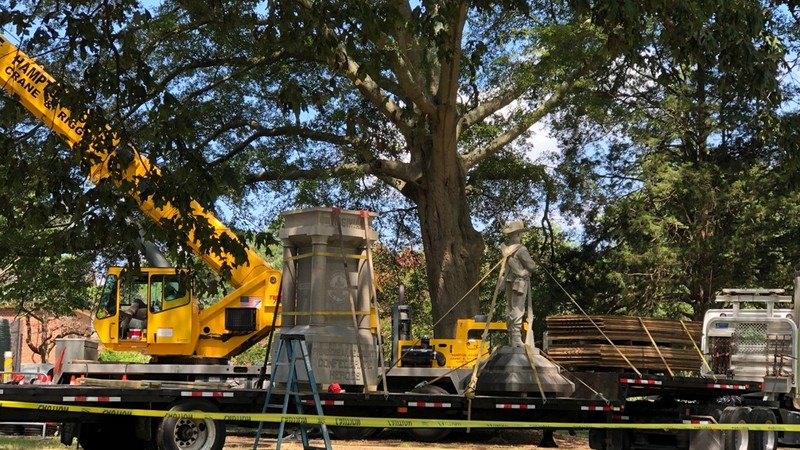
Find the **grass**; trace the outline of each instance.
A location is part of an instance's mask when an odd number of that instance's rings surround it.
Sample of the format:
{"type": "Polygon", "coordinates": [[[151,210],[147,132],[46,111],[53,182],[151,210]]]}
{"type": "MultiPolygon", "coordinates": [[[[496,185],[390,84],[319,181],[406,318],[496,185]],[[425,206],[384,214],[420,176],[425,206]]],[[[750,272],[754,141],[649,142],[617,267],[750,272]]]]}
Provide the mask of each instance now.
{"type": "Polygon", "coordinates": [[[25,450],[29,449],[46,450],[62,450],[71,448],[61,444],[58,437],[50,437],[42,438],[38,436],[0,436],[0,450],[25,450]]]}

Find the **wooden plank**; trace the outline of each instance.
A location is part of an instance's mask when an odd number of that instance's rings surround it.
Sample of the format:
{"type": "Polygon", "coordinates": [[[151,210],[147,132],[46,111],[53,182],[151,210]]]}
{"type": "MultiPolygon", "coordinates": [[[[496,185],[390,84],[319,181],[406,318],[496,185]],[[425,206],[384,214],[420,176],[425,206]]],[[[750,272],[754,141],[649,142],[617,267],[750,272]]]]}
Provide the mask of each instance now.
{"type": "Polygon", "coordinates": [[[640,370],[670,371],[675,370],[686,370],[697,371],[703,362],[693,347],[692,339],[699,340],[701,336],[701,322],[687,322],[685,331],[680,321],[624,316],[602,315],[583,316],[575,315],[549,316],[546,320],[548,331],[548,354],[555,362],[566,366],[592,368],[629,368],[626,358],[640,370]],[[622,352],[624,358],[619,353],[617,349],[622,352]]]}
{"type": "Polygon", "coordinates": [[[640,324],[641,322],[642,327],[647,334],[651,342],[652,346],[656,351],[664,364],[670,376],[674,376],[674,374],[670,367],[669,363],[667,361],[664,357],[656,342],[642,319],[643,318],[639,318],[640,324]]]}
{"type": "MultiPolygon", "coordinates": [[[[551,342],[576,340],[581,343],[593,340],[600,342],[607,342],[603,334],[613,341],[648,342],[642,331],[643,324],[650,331],[653,338],[658,344],[670,344],[687,346],[692,345],[692,341],[678,321],[644,318],[640,322],[638,317],[597,315],[599,316],[590,316],[597,326],[593,325],[587,316],[555,316],[547,318],[548,338],[551,342]],[[601,329],[604,333],[600,333],[597,328],[601,329]]],[[[701,324],[697,322],[689,322],[686,327],[696,341],[700,339],[701,333],[701,324]]]]}
{"type": "MultiPolygon", "coordinates": [[[[598,368],[628,368],[627,364],[614,347],[608,344],[592,344],[581,347],[552,347],[548,349],[548,356],[560,365],[577,367],[598,368]]],[[[654,349],[650,347],[618,345],[617,348],[640,370],[664,370],[663,362],[654,349]]],[[[702,363],[696,352],[690,349],[661,348],[662,354],[674,370],[686,370],[697,371],[702,363]]]]}

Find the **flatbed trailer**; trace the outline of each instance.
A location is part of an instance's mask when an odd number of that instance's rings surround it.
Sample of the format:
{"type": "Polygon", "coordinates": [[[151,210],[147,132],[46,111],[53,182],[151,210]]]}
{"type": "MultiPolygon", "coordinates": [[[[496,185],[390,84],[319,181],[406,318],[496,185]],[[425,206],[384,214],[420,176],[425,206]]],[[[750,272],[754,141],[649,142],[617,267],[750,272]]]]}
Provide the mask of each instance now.
{"type": "MultiPolygon", "coordinates": [[[[553,423],[572,424],[570,428],[581,429],[583,424],[680,423],[711,418],[729,405],[719,402],[729,400],[731,405],[744,407],[748,397],[758,397],[760,382],[696,377],[673,377],[600,372],[574,374],[593,388],[579,389],[573,397],[477,395],[471,398],[462,394],[383,393],[319,392],[320,402],[325,416],[356,418],[386,419],[384,426],[359,427],[359,420],[340,419],[333,431],[334,437],[365,437],[383,427],[407,428],[415,440],[435,440],[442,437],[449,429],[420,429],[414,419],[461,421],[467,428],[467,420],[492,422],[504,427],[510,422],[525,424],[553,423]]],[[[62,422],[61,441],[70,446],[76,437],[84,449],[107,448],[111,444],[120,449],[215,449],[224,447],[226,425],[257,427],[252,415],[261,413],[267,390],[250,388],[201,389],[186,387],[161,387],[157,381],[143,388],[139,383],[119,381],[115,387],[58,384],[2,385],[0,392],[0,421],[37,421],[62,422]],[[185,411],[223,412],[224,420],[195,419],[181,416],[185,411]],[[133,410],[147,410],[149,415],[138,415],[133,410]],[[17,408],[16,402],[26,403],[25,408],[17,408]]],[[[673,432],[663,431],[636,433],[628,428],[590,429],[590,442],[594,448],[716,448],[708,442],[718,440],[722,449],[723,434],[719,432],[673,432]],[[704,447],[690,444],[703,441],[704,447]]],[[[281,412],[283,393],[274,391],[267,413],[281,412]]],[[[306,413],[313,410],[313,398],[310,394],[301,396],[306,413]]]]}

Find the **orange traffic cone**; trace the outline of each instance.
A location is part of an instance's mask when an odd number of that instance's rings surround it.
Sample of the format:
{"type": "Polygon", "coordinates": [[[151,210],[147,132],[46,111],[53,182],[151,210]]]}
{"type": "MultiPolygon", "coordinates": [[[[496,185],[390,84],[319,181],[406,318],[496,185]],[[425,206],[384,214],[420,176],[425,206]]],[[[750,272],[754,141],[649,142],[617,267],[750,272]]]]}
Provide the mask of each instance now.
{"type": "Polygon", "coordinates": [[[127,374],[123,374],[122,377],[122,381],[127,381],[128,379],[127,374]]]}
{"type": "Polygon", "coordinates": [[[70,385],[75,385],[76,383],[76,378],[73,374],[70,379],[70,385]]]}

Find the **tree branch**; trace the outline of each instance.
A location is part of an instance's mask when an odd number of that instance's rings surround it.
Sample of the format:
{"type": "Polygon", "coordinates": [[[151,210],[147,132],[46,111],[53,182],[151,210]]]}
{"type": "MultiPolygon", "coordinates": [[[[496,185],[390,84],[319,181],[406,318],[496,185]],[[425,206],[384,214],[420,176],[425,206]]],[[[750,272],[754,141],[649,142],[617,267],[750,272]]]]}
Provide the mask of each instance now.
{"type": "MultiPolygon", "coordinates": [[[[419,69],[423,67],[423,60],[418,49],[422,47],[416,39],[408,35],[403,27],[395,27],[394,29],[398,47],[398,52],[402,58],[406,60],[410,71],[413,75],[416,84],[422,92],[424,90],[429,101],[434,101],[428,95],[431,91],[428,89],[423,89],[426,85],[426,77],[420,75],[419,69]]],[[[403,23],[408,23],[414,20],[411,9],[407,1],[399,0],[392,0],[392,3],[403,18],[403,23]]]]}
{"type": "MultiPolygon", "coordinates": [[[[379,177],[389,177],[406,182],[414,182],[421,177],[421,170],[414,165],[392,160],[376,160],[370,163],[352,164],[343,164],[337,167],[304,169],[298,168],[283,168],[279,171],[264,171],[248,175],[245,181],[249,183],[275,181],[330,178],[332,176],[337,176],[353,174],[372,175],[379,177]]],[[[403,184],[395,180],[391,184],[396,188],[401,189],[403,184]]]]}
{"type": "Polygon", "coordinates": [[[365,163],[363,164],[346,164],[331,168],[318,168],[306,169],[286,167],[278,171],[263,171],[246,176],[245,181],[249,183],[276,181],[291,181],[302,180],[325,179],[336,176],[355,174],[365,174],[370,173],[370,165],[365,163]]]}
{"type": "Polygon", "coordinates": [[[564,79],[550,96],[540,106],[523,117],[517,124],[495,138],[485,146],[463,156],[465,167],[469,169],[497,152],[525,132],[547,114],[551,112],[572,89],[580,79],[604,61],[606,53],[603,49],[599,49],[595,55],[564,79]]]}
{"type": "MultiPolygon", "coordinates": [[[[417,109],[428,115],[433,115],[436,109],[429,92],[424,88],[424,84],[420,79],[415,67],[420,65],[421,61],[416,58],[410,58],[403,50],[407,41],[407,37],[402,28],[392,27],[395,34],[394,48],[389,48],[384,41],[376,42],[376,46],[388,56],[389,64],[397,78],[398,84],[404,95],[408,97],[417,109]]],[[[392,2],[404,18],[410,19],[411,14],[408,9],[408,5],[402,2],[392,2]]]]}
{"type": "Polygon", "coordinates": [[[476,123],[478,123],[510,104],[526,91],[529,86],[523,85],[517,85],[515,88],[504,91],[492,99],[480,104],[466,114],[464,114],[459,122],[457,132],[459,136],[464,131],[476,123]]]}
{"type": "MultiPolygon", "coordinates": [[[[214,166],[225,162],[244,151],[251,143],[260,138],[289,135],[307,138],[322,142],[326,142],[338,145],[345,145],[357,143],[357,139],[330,133],[317,131],[304,127],[292,126],[269,128],[264,127],[253,121],[242,121],[241,126],[249,126],[257,130],[241,142],[232,148],[225,154],[210,162],[209,165],[214,166]]],[[[213,139],[209,138],[204,144],[206,144],[213,139]]]]}
{"type": "Polygon", "coordinates": [[[393,101],[386,96],[379,85],[368,74],[361,77],[357,76],[361,65],[350,59],[345,49],[340,47],[337,52],[337,61],[329,61],[328,63],[353,82],[357,89],[391,122],[400,129],[404,135],[410,136],[412,125],[402,119],[402,109],[393,101]]]}
{"type": "MultiPolygon", "coordinates": [[[[402,109],[393,101],[386,96],[381,87],[373,78],[365,74],[359,78],[358,73],[362,66],[351,58],[342,44],[331,48],[333,55],[321,61],[334,70],[351,80],[359,91],[391,122],[400,129],[403,134],[409,137],[411,132],[411,124],[402,119],[402,109]]],[[[341,39],[327,27],[319,31],[334,42],[340,43],[341,39]]],[[[314,14],[312,3],[307,0],[299,1],[308,10],[309,14],[314,14]]]]}
{"type": "Polygon", "coordinates": [[[460,72],[462,52],[461,43],[463,36],[463,29],[468,8],[467,2],[463,1],[459,1],[457,6],[458,14],[452,23],[447,25],[451,26],[448,38],[448,45],[452,52],[447,58],[443,58],[440,69],[437,97],[439,101],[442,105],[450,105],[454,107],[459,87],[460,72]]]}

